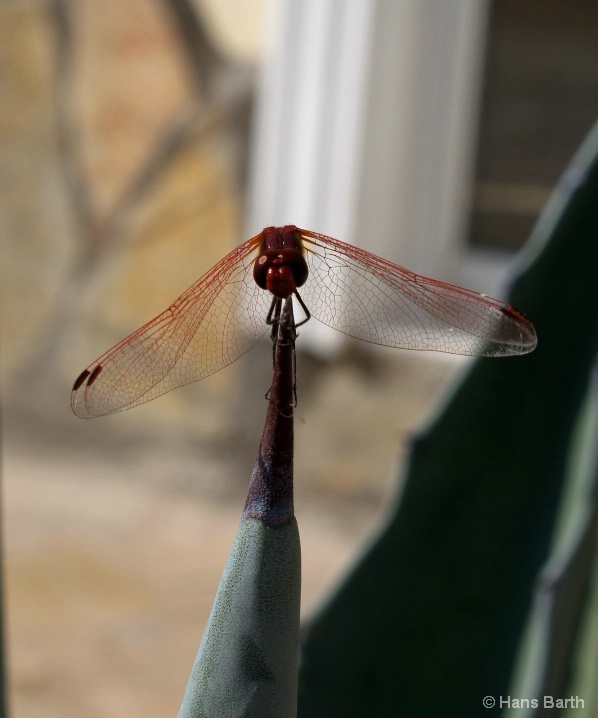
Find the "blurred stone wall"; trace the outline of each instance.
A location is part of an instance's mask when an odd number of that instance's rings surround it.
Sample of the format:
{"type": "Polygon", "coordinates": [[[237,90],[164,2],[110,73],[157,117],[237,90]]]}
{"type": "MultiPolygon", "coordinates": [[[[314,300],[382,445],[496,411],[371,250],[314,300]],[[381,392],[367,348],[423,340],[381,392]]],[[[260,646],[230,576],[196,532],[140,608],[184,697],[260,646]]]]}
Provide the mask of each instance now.
{"type": "MultiPolygon", "coordinates": [[[[47,0],[43,2],[12,2],[0,6],[0,223],[2,275],[2,366],[5,401],[27,415],[38,412],[57,422],[69,422],[69,389],[79,372],[114,343],[162,310],[241,240],[243,180],[252,85],[252,66],[228,55],[217,42],[213,13],[200,12],[195,27],[185,23],[180,12],[203,9],[184,0],[47,0]]],[[[178,410],[192,394],[175,395],[161,404],[161,414],[178,410]]],[[[227,373],[219,383],[230,384],[235,373],[227,373]]],[[[212,405],[207,420],[215,418],[212,405]]]]}

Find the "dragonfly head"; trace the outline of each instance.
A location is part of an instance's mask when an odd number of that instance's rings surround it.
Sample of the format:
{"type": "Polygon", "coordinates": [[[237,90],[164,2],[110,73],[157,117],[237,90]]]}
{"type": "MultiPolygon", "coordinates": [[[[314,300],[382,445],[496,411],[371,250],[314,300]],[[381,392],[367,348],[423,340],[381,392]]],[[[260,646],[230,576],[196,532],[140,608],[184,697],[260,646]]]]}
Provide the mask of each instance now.
{"type": "Polygon", "coordinates": [[[260,253],[255,262],[253,271],[254,279],[258,286],[269,291],[278,298],[288,298],[296,289],[304,284],[308,276],[308,268],[303,253],[302,241],[297,228],[292,226],[279,229],[273,228],[265,229],[260,253]]]}

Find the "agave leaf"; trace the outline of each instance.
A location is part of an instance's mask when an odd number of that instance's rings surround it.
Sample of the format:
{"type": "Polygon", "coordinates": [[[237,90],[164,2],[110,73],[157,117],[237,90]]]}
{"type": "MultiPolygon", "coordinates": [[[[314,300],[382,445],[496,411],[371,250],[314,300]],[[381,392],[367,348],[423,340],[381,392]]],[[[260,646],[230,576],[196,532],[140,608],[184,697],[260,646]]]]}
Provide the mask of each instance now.
{"type": "Polygon", "coordinates": [[[532,599],[535,579],[547,556],[564,481],[574,426],[587,390],[591,369],[598,347],[598,130],[596,126],[564,175],[519,261],[509,300],[531,318],[537,328],[538,346],[534,354],[501,360],[477,359],[436,417],[414,442],[406,472],[406,483],[391,518],[357,566],[311,624],[303,652],[299,691],[299,716],[307,718],[418,716],[489,716],[499,714],[482,706],[484,696],[506,696],[518,646],[532,599]]]}

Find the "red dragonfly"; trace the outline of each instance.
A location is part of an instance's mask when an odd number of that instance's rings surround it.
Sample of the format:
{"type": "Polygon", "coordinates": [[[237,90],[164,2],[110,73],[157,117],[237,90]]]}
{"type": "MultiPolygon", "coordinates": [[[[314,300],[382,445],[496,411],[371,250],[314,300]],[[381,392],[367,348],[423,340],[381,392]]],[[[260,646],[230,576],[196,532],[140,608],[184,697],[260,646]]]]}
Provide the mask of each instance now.
{"type": "Polygon", "coordinates": [[[281,228],[269,227],[234,249],[174,302],[170,307],[98,358],[79,375],[72,390],[72,408],[77,417],[90,418],[128,409],[153,399],[173,389],[211,375],[245,354],[279,319],[282,301],[294,296],[304,315],[298,326],[312,317],[335,329],[364,341],[396,348],[438,351],[466,355],[504,356],[530,353],[536,346],[536,334],[532,323],[520,312],[500,300],[416,274],[368,252],[327,236],[290,225],[281,228]]]}

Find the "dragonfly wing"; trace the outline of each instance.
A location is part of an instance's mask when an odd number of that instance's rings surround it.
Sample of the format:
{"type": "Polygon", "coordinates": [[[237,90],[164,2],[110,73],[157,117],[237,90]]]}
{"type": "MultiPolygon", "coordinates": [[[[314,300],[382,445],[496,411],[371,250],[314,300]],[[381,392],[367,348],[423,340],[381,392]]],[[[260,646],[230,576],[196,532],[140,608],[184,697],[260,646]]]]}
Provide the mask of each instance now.
{"type": "Polygon", "coordinates": [[[175,388],[204,378],[233,362],[254,345],[268,328],[265,321],[271,299],[268,293],[256,286],[252,276],[253,260],[259,245],[259,236],[237,247],[174,302],[168,309],[123,340],[91,364],[76,381],[72,393],[72,409],[81,418],[90,418],[123,410],[151,400],[175,388]]]}
{"type": "Polygon", "coordinates": [[[387,346],[408,349],[429,350],[468,355],[501,356],[522,354],[532,351],[537,343],[534,327],[525,316],[505,303],[475,292],[418,275],[356,247],[322,235],[299,229],[303,239],[310,276],[300,293],[313,316],[324,324],[359,339],[387,346]]]}

